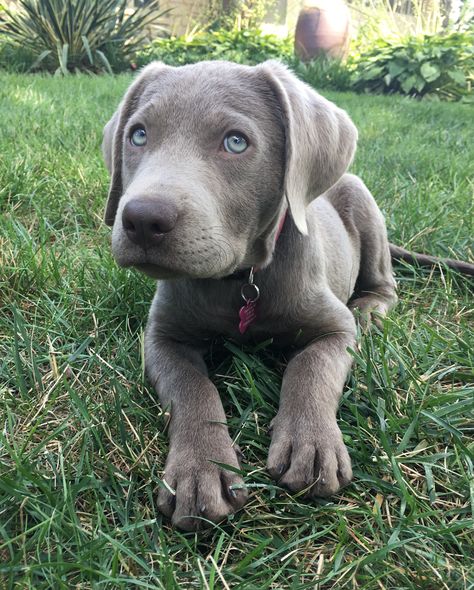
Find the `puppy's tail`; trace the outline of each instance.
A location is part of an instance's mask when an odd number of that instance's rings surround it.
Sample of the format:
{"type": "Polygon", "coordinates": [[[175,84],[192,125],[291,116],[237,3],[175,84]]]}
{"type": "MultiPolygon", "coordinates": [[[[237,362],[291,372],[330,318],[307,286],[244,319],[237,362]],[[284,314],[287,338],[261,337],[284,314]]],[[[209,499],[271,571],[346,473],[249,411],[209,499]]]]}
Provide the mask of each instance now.
{"type": "Polygon", "coordinates": [[[474,276],[474,264],[449,258],[442,258],[408,251],[396,245],[390,243],[389,246],[392,260],[397,261],[403,261],[423,267],[433,267],[439,265],[451,268],[465,275],[474,276]]]}

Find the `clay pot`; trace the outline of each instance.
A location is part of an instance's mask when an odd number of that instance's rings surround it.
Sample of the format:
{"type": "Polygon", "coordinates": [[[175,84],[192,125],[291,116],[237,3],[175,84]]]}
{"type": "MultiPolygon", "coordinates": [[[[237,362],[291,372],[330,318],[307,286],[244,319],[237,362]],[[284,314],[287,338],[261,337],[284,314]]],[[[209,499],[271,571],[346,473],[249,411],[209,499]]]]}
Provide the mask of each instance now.
{"type": "Polygon", "coordinates": [[[347,54],[350,38],[350,11],[342,0],[321,0],[313,5],[305,7],[300,11],[295,32],[295,53],[302,61],[308,61],[322,54],[335,58],[342,58],[347,54]]]}

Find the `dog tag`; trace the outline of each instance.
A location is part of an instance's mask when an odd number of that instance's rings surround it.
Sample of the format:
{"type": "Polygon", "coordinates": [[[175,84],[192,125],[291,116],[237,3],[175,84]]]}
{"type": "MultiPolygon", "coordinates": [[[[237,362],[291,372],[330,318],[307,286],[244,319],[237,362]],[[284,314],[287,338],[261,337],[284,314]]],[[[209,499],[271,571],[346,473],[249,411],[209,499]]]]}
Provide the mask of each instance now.
{"type": "Polygon", "coordinates": [[[257,300],[249,301],[239,309],[239,314],[240,321],[239,326],[239,330],[240,334],[244,334],[250,325],[256,320],[257,316],[257,300]]]}
{"type": "Polygon", "coordinates": [[[257,318],[257,310],[256,308],[260,293],[258,286],[254,284],[254,267],[250,269],[248,282],[241,286],[241,295],[245,302],[245,305],[240,308],[239,313],[239,317],[240,321],[239,326],[239,333],[244,334],[248,328],[257,318]]]}

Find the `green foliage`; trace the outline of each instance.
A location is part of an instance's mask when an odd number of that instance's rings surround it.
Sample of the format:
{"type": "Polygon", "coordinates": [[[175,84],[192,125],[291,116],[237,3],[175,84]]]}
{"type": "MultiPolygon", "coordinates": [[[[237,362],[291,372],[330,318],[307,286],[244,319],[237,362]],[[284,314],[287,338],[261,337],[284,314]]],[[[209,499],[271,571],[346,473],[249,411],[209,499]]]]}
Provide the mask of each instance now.
{"type": "Polygon", "coordinates": [[[153,60],[159,60],[175,66],[193,63],[203,60],[214,60],[219,59],[232,61],[243,64],[256,64],[267,59],[276,58],[287,60],[291,59],[293,55],[293,45],[290,39],[281,39],[273,35],[265,35],[258,30],[236,31],[220,30],[200,33],[192,37],[183,36],[164,39],[157,39],[137,54],[136,61],[138,66],[144,65],[153,60]]]}
{"type": "Polygon", "coordinates": [[[470,93],[474,79],[474,35],[470,33],[454,33],[447,35],[429,35],[408,38],[406,42],[388,42],[380,39],[370,51],[356,58],[353,79],[354,89],[361,91],[391,93],[396,92],[417,97],[428,95],[435,95],[442,99],[455,100],[465,97],[470,93]]]}
{"type": "Polygon", "coordinates": [[[330,58],[323,55],[308,62],[301,62],[296,60],[290,65],[299,78],[317,89],[347,90],[351,89],[352,81],[352,75],[350,70],[345,63],[339,60],[330,58]]]}
{"type": "Polygon", "coordinates": [[[164,13],[158,13],[158,0],[152,0],[144,7],[140,7],[127,15],[127,0],[18,0],[20,10],[5,10],[0,19],[0,33],[12,41],[19,48],[15,55],[15,47],[11,47],[6,50],[19,62],[23,51],[31,52],[35,59],[33,64],[27,63],[33,67],[65,74],[72,70],[90,70],[94,71],[120,69],[138,48],[143,38],[143,31],[146,26],[158,20],[164,13]]]}
{"type": "Polygon", "coordinates": [[[270,59],[278,59],[286,63],[306,82],[317,88],[383,93],[399,93],[415,97],[429,96],[447,100],[471,100],[471,92],[474,79],[474,31],[441,35],[412,36],[395,42],[379,39],[371,42],[370,49],[354,53],[346,63],[322,57],[303,64],[293,54],[293,39],[264,34],[259,29],[206,31],[190,36],[158,38],[148,45],[141,45],[143,27],[163,15],[156,12],[157,0],[127,16],[125,12],[126,0],[20,0],[23,11],[18,13],[6,12],[7,16],[0,19],[0,67],[19,72],[35,67],[66,73],[74,69],[105,70],[119,70],[133,61],[140,67],[154,60],[177,66],[205,60],[221,59],[252,65],[270,59]]]}
{"type": "Polygon", "coordinates": [[[225,3],[220,0],[211,0],[208,12],[208,19],[211,29],[239,30],[252,29],[260,27],[267,11],[274,2],[274,0],[229,0],[225,3]]]}
{"type": "Polygon", "coordinates": [[[36,61],[36,54],[31,48],[15,43],[3,36],[0,35],[0,68],[10,72],[22,73],[28,71],[36,61]]]}
{"type": "Polygon", "coordinates": [[[201,33],[191,37],[184,36],[156,40],[137,54],[136,64],[141,67],[153,60],[159,60],[170,65],[178,66],[197,62],[203,60],[227,60],[242,64],[254,65],[269,59],[277,59],[289,65],[301,79],[317,88],[325,88],[345,90],[350,88],[351,80],[351,73],[343,63],[323,56],[306,63],[302,63],[294,56],[293,47],[293,42],[291,38],[281,39],[273,35],[264,35],[259,30],[231,31],[221,30],[201,33]]]}
{"type": "Polygon", "coordinates": [[[441,36],[409,37],[406,42],[388,42],[384,40],[374,40],[372,49],[360,55],[353,55],[346,63],[324,57],[319,57],[307,63],[302,63],[294,57],[292,39],[282,39],[272,35],[263,35],[259,30],[237,31],[220,30],[197,34],[192,37],[183,36],[177,38],[157,39],[138,53],[136,61],[139,67],[155,59],[176,66],[212,59],[223,59],[244,64],[255,64],[268,59],[278,59],[288,64],[299,77],[314,87],[341,90],[353,89],[358,91],[400,93],[418,97],[429,95],[449,100],[468,99],[474,77],[474,41],[472,33],[457,33],[441,36]]]}

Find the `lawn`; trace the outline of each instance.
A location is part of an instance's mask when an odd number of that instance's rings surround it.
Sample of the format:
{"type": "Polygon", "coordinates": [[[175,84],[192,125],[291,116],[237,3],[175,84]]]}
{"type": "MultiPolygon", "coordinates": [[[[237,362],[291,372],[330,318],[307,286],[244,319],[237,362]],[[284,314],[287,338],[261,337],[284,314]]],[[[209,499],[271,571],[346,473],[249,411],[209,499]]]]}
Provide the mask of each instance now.
{"type": "MultiPolygon", "coordinates": [[[[20,589],[121,588],[281,589],[456,590],[474,588],[474,513],[473,444],[474,404],[472,283],[452,271],[422,271],[406,266],[396,268],[400,302],[380,330],[362,337],[340,408],[340,424],[353,461],[355,481],[335,498],[309,504],[275,486],[266,473],[267,427],[277,407],[282,364],[269,347],[242,349],[229,341],[213,345],[210,366],[226,406],[230,428],[246,455],[245,471],[251,497],[243,512],[200,535],[173,531],[156,510],[155,501],[167,448],[166,423],[155,394],[144,377],[142,347],[145,322],[155,283],[136,272],[119,269],[110,255],[109,230],[102,222],[108,179],[100,157],[101,132],[131,77],[54,77],[1,75],[0,80],[0,410],[0,587],[20,589]]],[[[390,240],[410,248],[472,261],[474,144],[472,134],[472,106],[403,99],[331,93],[327,96],[349,111],[360,131],[359,151],[351,170],[361,175],[385,211],[390,240]]]]}

